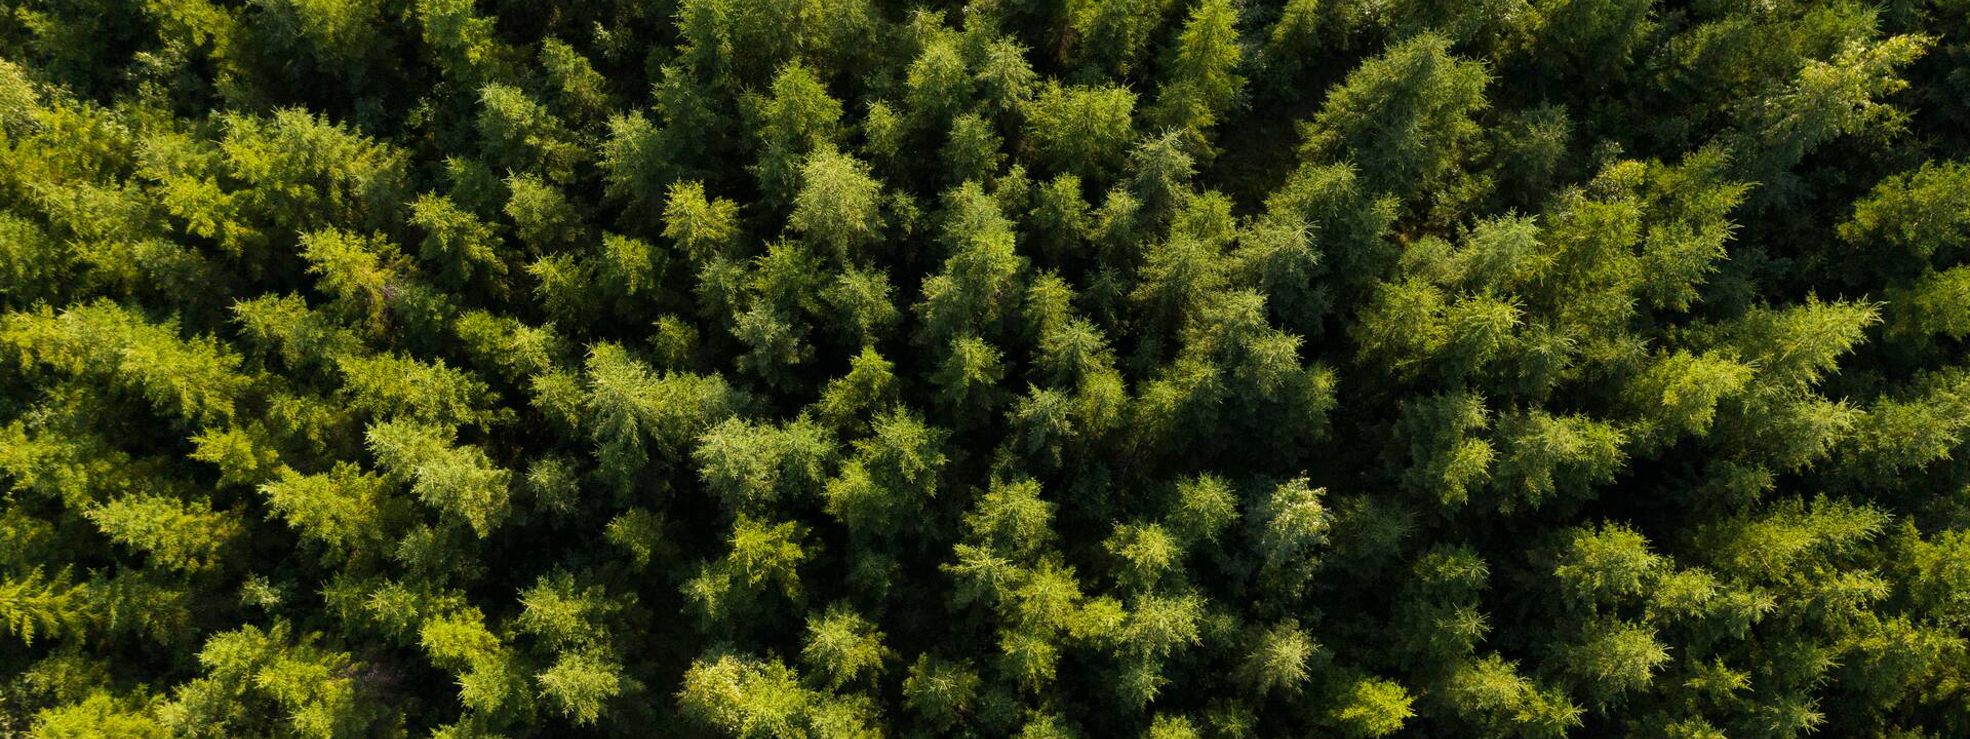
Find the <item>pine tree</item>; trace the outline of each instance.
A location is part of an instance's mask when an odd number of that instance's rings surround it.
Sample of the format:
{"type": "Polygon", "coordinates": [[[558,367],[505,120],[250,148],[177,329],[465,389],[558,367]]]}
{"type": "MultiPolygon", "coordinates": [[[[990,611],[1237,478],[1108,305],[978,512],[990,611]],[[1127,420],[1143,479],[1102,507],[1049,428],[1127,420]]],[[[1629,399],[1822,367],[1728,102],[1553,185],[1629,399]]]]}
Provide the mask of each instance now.
{"type": "Polygon", "coordinates": [[[1645,0],[1077,0],[907,7],[859,0],[682,0],[674,4],[338,0],[23,0],[0,25],[0,736],[499,737],[674,734],[753,737],[1772,736],[1969,736],[1969,464],[1970,213],[1963,2],[1652,3],[1645,0]]]}
{"type": "Polygon", "coordinates": [[[1406,40],[1360,66],[1330,95],[1315,118],[1303,128],[1302,158],[1318,162],[1352,161],[1368,188],[1409,199],[1449,187],[1466,148],[1479,131],[1471,116],[1485,107],[1484,90],[1492,79],[1482,65],[1450,55],[1450,41],[1441,36],[1426,34],[1406,40]]]}

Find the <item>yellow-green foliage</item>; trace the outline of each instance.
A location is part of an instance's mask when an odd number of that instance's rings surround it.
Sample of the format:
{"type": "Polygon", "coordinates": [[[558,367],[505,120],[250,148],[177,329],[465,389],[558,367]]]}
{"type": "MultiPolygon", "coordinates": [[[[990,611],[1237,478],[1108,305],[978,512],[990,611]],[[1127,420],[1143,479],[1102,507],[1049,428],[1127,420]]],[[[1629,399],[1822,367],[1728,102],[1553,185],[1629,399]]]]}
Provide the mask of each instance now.
{"type": "Polygon", "coordinates": [[[63,737],[1156,737],[1970,737],[1970,10],[1963,1],[1775,0],[1067,0],[1063,2],[276,0],[21,0],[0,11],[0,736],[63,737]]]}

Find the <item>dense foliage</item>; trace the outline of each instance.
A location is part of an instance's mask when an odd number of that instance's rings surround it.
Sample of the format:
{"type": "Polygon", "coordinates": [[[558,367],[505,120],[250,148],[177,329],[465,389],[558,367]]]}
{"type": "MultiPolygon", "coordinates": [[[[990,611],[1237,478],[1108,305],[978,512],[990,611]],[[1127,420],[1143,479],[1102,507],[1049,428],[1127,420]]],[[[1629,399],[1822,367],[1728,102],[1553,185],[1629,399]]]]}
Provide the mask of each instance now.
{"type": "Polygon", "coordinates": [[[1970,732],[1970,3],[1963,0],[1181,0],[894,2],[890,0],[14,0],[0,12],[0,732],[45,737],[1003,736],[1040,737],[1962,737],[1970,732]]]}

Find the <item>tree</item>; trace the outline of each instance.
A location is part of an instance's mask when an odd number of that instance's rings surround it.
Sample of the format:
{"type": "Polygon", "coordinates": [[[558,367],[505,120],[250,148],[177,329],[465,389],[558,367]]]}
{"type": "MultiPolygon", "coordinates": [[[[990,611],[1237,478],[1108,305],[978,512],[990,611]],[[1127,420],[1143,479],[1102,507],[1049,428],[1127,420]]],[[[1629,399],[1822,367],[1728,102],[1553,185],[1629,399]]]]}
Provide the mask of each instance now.
{"type": "Polygon", "coordinates": [[[1579,642],[1566,647],[1568,668],[1596,695],[1612,696],[1646,687],[1652,678],[1652,673],[1670,659],[1667,651],[1655,638],[1655,634],[1643,627],[1616,621],[1593,624],[1580,638],[1579,642]]]}
{"type": "Polygon", "coordinates": [[[1515,665],[1493,655],[1459,667],[1449,683],[1453,698],[1474,724],[1488,731],[1529,736],[1559,736],[1582,722],[1583,711],[1553,689],[1545,688],[1517,673],[1515,665]]]}
{"type": "Polygon", "coordinates": [[[1155,102],[1144,114],[1159,127],[1187,132],[1185,139],[1189,149],[1209,152],[1206,132],[1232,108],[1241,92],[1245,79],[1237,73],[1243,56],[1236,27],[1238,16],[1235,6],[1228,0],[1208,0],[1195,6],[1178,37],[1176,47],[1165,74],[1168,79],[1158,91],[1155,102]]]}
{"type": "Polygon", "coordinates": [[[954,179],[962,181],[990,181],[996,177],[1004,159],[1002,152],[1003,142],[988,120],[974,113],[967,113],[953,120],[943,154],[944,159],[949,162],[954,179]]]}
{"type": "Polygon", "coordinates": [[[384,331],[403,274],[409,271],[395,245],[378,238],[364,237],[334,228],[302,235],[303,256],[310,264],[310,272],[318,277],[317,286],[323,292],[334,297],[336,310],[348,316],[359,316],[366,319],[372,332],[384,331]]]}
{"type": "Polygon", "coordinates": [[[520,173],[508,177],[504,182],[509,197],[501,210],[513,224],[516,235],[536,252],[544,252],[564,244],[578,240],[585,234],[580,226],[581,217],[567,197],[553,182],[530,173],[520,173]]]}
{"type": "Polygon", "coordinates": [[[1557,495],[1571,497],[1583,494],[1587,487],[1608,482],[1622,464],[1625,436],[1612,425],[1581,417],[1555,418],[1539,412],[1522,416],[1509,416],[1499,420],[1496,433],[1499,450],[1492,479],[1508,496],[1507,506],[1515,505],[1518,499],[1530,506],[1537,506],[1546,498],[1557,495]]]}
{"type": "Polygon", "coordinates": [[[304,475],[288,468],[281,468],[278,479],[263,484],[260,489],[274,513],[308,538],[317,540],[338,551],[357,552],[363,543],[381,539],[404,514],[391,498],[383,478],[364,472],[352,463],[338,463],[329,473],[304,475]]]}
{"type": "Polygon", "coordinates": [[[918,416],[900,408],[878,417],[873,423],[871,436],[854,442],[854,454],[826,485],[827,510],[856,533],[869,535],[912,526],[928,501],[938,493],[940,475],[948,459],[942,449],[947,432],[924,424],[918,416]]]}
{"type": "Polygon", "coordinates": [[[83,587],[70,583],[68,573],[64,571],[51,578],[42,571],[34,569],[24,577],[0,580],[0,626],[4,626],[9,635],[32,647],[37,637],[44,639],[83,634],[92,618],[87,609],[87,592],[83,587]]]}
{"type": "Polygon", "coordinates": [[[947,727],[962,719],[973,709],[980,678],[963,664],[949,662],[926,654],[920,656],[912,665],[904,685],[906,704],[918,715],[935,726],[947,727]]]}
{"type": "Polygon", "coordinates": [[[586,363],[585,425],[592,429],[593,440],[599,445],[604,474],[612,475],[619,485],[627,485],[647,461],[651,446],[666,453],[692,440],[715,423],[731,415],[734,399],[727,384],[720,377],[673,373],[657,374],[622,348],[608,343],[593,345],[586,363]]]}
{"type": "Polygon", "coordinates": [[[543,696],[553,703],[561,714],[580,726],[594,724],[601,718],[610,699],[636,687],[635,682],[625,677],[608,630],[609,622],[626,606],[625,599],[610,598],[600,587],[579,585],[568,573],[558,573],[541,579],[520,596],[524,609],[517,620],[520,629],[544,643],[557,654],[554,663],[535,677],[543,696]]]}
{"type": "Polygon", "coordinates": [[[904,101],[916,125],[933,130],[945,126],[970,99],[973,80],[954,34],[932,32],[924,42],[915,59],[909,63],[904,76],[904,101]]]}
{"type": "Polygon", "coordinates": [[[1346,702],[1334,711],[1333,718],[1349,735],[1375,737],[1396,733],[1415,713],[1412,708],[1412,699],[1400,684],[1380,679],[1364,678],[1356,681],[1348,689],[1346,702]]]}
{"type": "Polygon", "coordinates": [[[815,407],[819,415],[837,428],[861,425],[866,418],[879,417],[897,403],[893,364],[876,352],[873,347],[865,344],[862,350],[852,359],[849,373],[829,381],[815,407]]]}
{"type": "Polygon", "coordinates": [[[1049,81],[1025,107],[1027,135],[1040,159],[1058,172],[1101,181],[1118,166],[1134,133],[1131,121],[1136,101],[1136,95],[1121,87],[1098,87],[1064,86],[1049,81]]]}
{"type": "Polygon", "coordinates": [[[225,132],[217,147],[226,174],[238,182],[233,196],[242,228],[224,240],[240,251],[252,246],[287,244],[286,234],[299,234],[319,229],[386,230],[392,227],[407,189],[409,160],[407,153],[298,109],[285,108],[265,118],[229,114],[220,120],[225,132]]]}
{"type": "Polygon", "coordinates": [[[1589,604],[1613,604],[1645,595],[1663,573],[1664,559],[1649,549],[1646,539],[1629,527],[1617,524],[1603,524],[1598,530],[1578,529],[1573,531],[1553,574],[1563,583],[1568,600],[1589,604]]]}
{"type": "Polygon", "coordinates": [[[561,654],[554,665],[536,677],[544,695],[556,703],[562,714],[578,725],[593,725],[602,715],[607,702],[623,691],[621,666],[580,651],[561,654]]]}
{"type": "Polygon", "coordinates": [[[835,451],[832,440],[820,427],[803,417],[782,428],[762,427],[733,417],[711,428],[698,441],[692,456],[699,466],[700,479],[733,510],[758,513],[773,509],[783,499],[798,500],[818,494],[835,451]]]}
{"type": "MultiPolygon", "coordinates": [[[[759,159],[753,170],[770,202],[782,204],[793,197],[802,179],[802,168],[812,154],[837,145],[840,137],[840,122],[843,112],[840,102],[830,96],[821,81],[811,69],[795,61],[781,68],[773,80],[770,97],[754,95],[744,100],[756,132],[759,159]]],[[[836,168],[850,165],[835,163],[836,168]]]]}
{"type": "Polygon", "coordinates": [[[477,120],[478,133],[485,143],[485,154],[492,165],[516,172],[534,172],[552,182],[566,182],[571,176],[573,167],[585,154],[562,123],[542,105],[517,88],[501,83],[491,83],[480,89],[480,110],[477,120]]]}
{"type": "Polygon", "coordinates": [[[477,16],[471,3],[457,0],[421,0],[414,5],[422,39],[438,58],[438,66],[445,76],[456,83],[476,90],[483,81],[497,79],[513,79],[518,52],[495,38],[494,27],[497,18],[477,16]]]}
{"type": "Polygon", "coordinates": [[[1289,586],[1297,586],[1308,578],[1315,563],[1316,549],[1325,543],[1332,518],[1319,499],[1324,490],[1310,488],[1306,478],[1298,478],[1278,485],[1267,500],[1255,510],[1252,521],[1259,527],[1258,550],[1263,557],[1264,569],[1270,576],[1289,586]]]}
{"type": "Polygon", "coordinates": [[[835,604],[817,618],[809,618],[805,643],[802,650],[802,660],[815,672],[826,675],[829,689],[838,689],[861,678],[879,675],[888,652],[882,644],[883,635],[873,624],[851,609],[841,604],[835,604]]]}
{"type": "Polygon", "coordinates": [[[1970,737],[1970,538],[1970,126],[1970,8],[1963,2],[1652,2],[1648,0],[1091,0],[905,5],[857,0],[688,0],[653,4],[422,0],[21,0],[0,17],[0,736],[494,737],[674,734],[786,738],[964,735],[1042,738],[1327,736],[1970,737]]]}
{"type": "Polygon", "coordinates": [[[975,418],[992,410],[1000,401],[997,387],[1004,374],[1001,353],[990,344],[974,336],[958,336],[952,343],[939,370],[931,379],[941,387],[939,400],[954,411],[954,415],[960,418],[975,418]]]}
{"type": "Polygon", "coordinates": [[[950,194],[949,215],[943,237],[952,250],[943,263],[942,271],[923,281],[923,301],[916,306],[922,325],[921,339],[932,346],[956,347],[955,339],[967,335],[991,337],[1000,322],[1009,317],[1017,297],[1018,277],[1025,264],[1017,253],[1014,231],[999,207],[974,184],[969,183],[950,194]]]}
{"type": "Polygon", "coordinates": [[[152,562],[161,567],[190,571],[209,569],[216,565],[222,548],[240,532],[241,526],[235,518],[212,510],[206,501],[181,501],[158,495],[136,495],[115,499],[86,511],[83,515],[112,540],[146,553],[152,562]]]}
{"type": "Polygon", "coordinates": [[[1879,246],[1894,248],[1925,260],[1946,249],[1959,248],[1970,239],[1970,201],[1966,201],[1964,182],[1970,179],[1970,168],[1958,163],[1925,164],[1917,170],[1889,177],[1876,184],[1869,195],[1855,203],[1851,219],[1839,225],[1840,236],[1855,248],[1873,250],[1879,246]]]}
{"type": "Polygon", "coordinates": [[[1434,498],[1444,506],[1455,507],[1465,502],[1473,485],[1489,479],[1496,451],[1489,441],[1473,434],[1488,428],[1491,423],[1482,399],[1466,395],[1452,395],[1419,399],[1404,405],[1398,424],[1399,433],[1409,441],[1408,458],[1410,463],[1403,475],[1404,484],[1417,493],[1434,498]]]}
{"type": "MultiPolygon", "coordinates": [[[[1901,35],[1870,43],[1852,42],[1830,60],[1808,60],[1795,79],[1781,88],[1746,101],[1739,114],[1746,146],[1758,146],[1755,156],[1748,151],[1744,166],[1751,177],[1766,180],[1785,177],[1786,171],[1813,150],[1836,136],[1899,126],[1899,110],[1874,100],[1904,88],[1908,84],[1894,74],[1926,52],[1931,40],[1919,35],[1901,35]]],[[[1759,193],[1767,199],[1786,192],[1781,180],[1780,185],[1759,193]]]]}
{"type": "Polygon", "coordinates": [[[551,37],[542,40],[539,55],[540,64],[546,68],[549,85],[556,93],[557,102],[564,116],[591,121],[600,120],[611,108],[606,79],[579,50],[557,39],[551,37]]]}
{"type": "Polygon", "coordinates": [[[1144,52],[1152,35],[1171,6],[1166,0],[1092,0],[1068,5],[1065,12],[1069,26],[1079,39],[1075,55],[1077,61],[1104,69],[1118,76],[1126,76],[1144,52]]]}
{"type": "Polygon", "coordinates": [[[673,240],[697,263],[703,263],[713,256],[722,255],[735,246],[739,229],[737,221],[737,204],[725,199],[708,199],[703,184],[699,182],[678,182],[670,185],[664,209],[664,235],[673,240]]]}
{"type": "Polygon", "coordinates": [[[851,66],[863,52],[877,22],[874,8],[863,2],[830,3],[812,2],[785,4],[755,0],[692,0],[679,6],[675,27],[682,40],[682,56],[693,67],[730,88],[764,84],[782,64],[805,57],[826,62],[830,70],[851,66]]]}
{"type": "Polygon", "coordinates": [[[500,254],[501,242],[491,226],[442,195],[426,194],[413,203],[410,222],[427,233],[420,245],[419,257],[456,283],[465,283],[476,273],[483,273],[490,277],[502,276],[508,267],[500,254]]]}
{"type": "Polygon", "coordinates": [[[1245,678],[1252,682],[1260,694],[1276,691],[1297,693],[1311,676],[1312,659],[1322,649],[1293,621],[1282,621],[1256,635],[1242,668],[1245,678]]]}
{"type": "Polygon", "coordinates": [[[685,584],[684,593],[707,623],[729,622],[738,623],[758,615],[760,599],[773,592],[785,599],[798,602],[802,595],[798,567],[809,558],[803,542],[807,534],[806,527],[794,522],[768,522],[741,515],[733,522],[727,542],[729,548],[722,559],[706,564],[695,578],[685,584]]]}
{"type": "Polygon", "coordinates": [[[868,166],[848,155],[824,148],[810,155],[801,169],[801,184],[789,223],[792,229],[831,248],[845,263],[859,248],[879,237],[883,222],[879,211],[881,186],[870,174],[868,166]]]}
{"type": "Polygon", "coordinates": [[[523,667],[518,664],[517,655],[484,625],[484,614],[474,606],[451,612],[432,614],[418,629],[418,643],[431,658],[434,665],[457,674],[458,700],[469,709],[490,718],[524,715],[531,712],[532,692],[526,683],[523,667]]]}
{"type": "Polygon", "coordinates": [[[132,737],[134,739],[162,739],[171,735],[168,729],[155,720],[138,706],[127,706],[106,692],[96,692],[77,703],[45,710],[36,716],[32,731],[36,736],[57,737],[83,737],[93,733],[132,737]]]}
{"type": "Polygon", "coordinates": [[[494,375],[514,382],[551,371],[569,353],[567,344],[552,324],[532,326],[513,318],[498,316],[482,311],[473,311],[458,318],[454,325],[454,332],[480,367],[491,370],[494,375]]]}
{"type": "Polygon", "coordinates": [[[411,492],[423,502],[464,521],[481,538],[486,537],[507,515],[512,475],[509,471],[493,465],[482,449],[471,445],[455,445],[451,434],[442,428],[422,425],[408,421],[389,421],[373,425],[365,432],[368,444],[380,464],[392,477],[410,483],[411,492]]]}
{"type": "Polygon", "coordinates": [[[888,275],[884,272],[849,267],[837,275],[831,284],[821,290],[821,298],[833,314],[832,326],[836,335],[864,347],[869,347],[892,332],[901,319],[901,314],[891,299],[892,286],[888,275]]]}
{"type": "Polygon", "coordinates": [[[362,732],[378,724],[378,706],[363,696],[357,679],[350,675],[355,664],[349,655],[313,645],[320,635],[294,636],[290,626],[281,622],[268,631],[250,626],[211,637],[198,654],[206,676],[190,683],[174,701],[159,711],[173,732],[215,729],[245,731],[288,731],[300,736],[328,738],[362,732]]]}
{"type": "Polygon", "coordinates": [[[685,715],[717,730],[739,737],[784,737],[801,735],[813,696],[799,686],[794,671],[776,660],[762,661],[726,654],[713,659],[699,658],[685,674],[677,699],[685,715]]]}
{"type": "Polygon", "coordinates": [[[1313,119],[1303,127],[1302,158],[1315,162],[1353,161],[1369,189],[1393,194],[1409,200],[1450,187],[1466,148],[1479,130],[1472,116],[1485,108],[1484,90],[1492,78],[1481,64],[1456,58],[1449,53],[1450,41],[1440,35],[1423,34],[1391,46],[1384,54],[1366,61],[1332,92],[1313,119]]]}
{"type": "Polygon", "coordinates": [[[31,312],[13,312],[0,319],[0,341],[15,364],[29,371],[46,371],[110,382],[140,394],[159,410],[195,423],[220,422],[232,417],[237,400],[252,389],[253,378],[240,372],[241,357],[213,338],[181,339],[176,321],[152,322],[137,312],[103,300],[70,308],[57,315],[44,308],[31,312]]]}
{"type": "Polygon", "coordinates": [[[1124,588],[1133,591],[1150,590],[1179,568],[1184,553],[1182,548],[1161,525],[1151,524],[1120,524],[1104,544],[1104,548],[1117,564],[1115,577],[1124,588]]]}
{"type": "Polygon", "coordinates": [[[1692,432],[1701,434],[1709,432],[1719,401],[1740,391],[1751,381],[1753,369],[1725,352],[1697,355],[1684,351],[1677,351],[1652,362],[1629,388],[1633,401],[1642,417],[1667,427],[1663,430],[1672,434],[1692,432]]]}

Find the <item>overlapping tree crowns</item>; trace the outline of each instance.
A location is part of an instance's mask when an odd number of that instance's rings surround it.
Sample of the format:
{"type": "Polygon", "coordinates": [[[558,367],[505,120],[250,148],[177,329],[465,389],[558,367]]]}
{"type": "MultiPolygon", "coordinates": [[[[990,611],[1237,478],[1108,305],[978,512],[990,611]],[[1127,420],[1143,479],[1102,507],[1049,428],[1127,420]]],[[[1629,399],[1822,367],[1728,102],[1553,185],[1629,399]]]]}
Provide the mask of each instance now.
{"type": "Polygon", "coordinates": [[[0,734],[34,736],[1151,736],[1952,736],[1970,733],[1966,427],[1970,201],[1960,71],[1970,23],[1954,4],[1766,3],[1087,0],[909,8],[858,0],[518,3],[26,2],[0,24],[0,734]]]}

